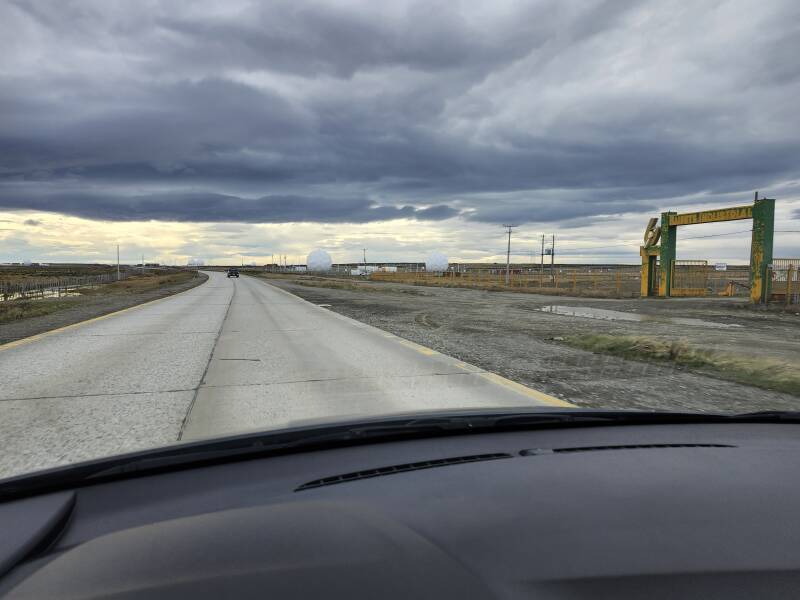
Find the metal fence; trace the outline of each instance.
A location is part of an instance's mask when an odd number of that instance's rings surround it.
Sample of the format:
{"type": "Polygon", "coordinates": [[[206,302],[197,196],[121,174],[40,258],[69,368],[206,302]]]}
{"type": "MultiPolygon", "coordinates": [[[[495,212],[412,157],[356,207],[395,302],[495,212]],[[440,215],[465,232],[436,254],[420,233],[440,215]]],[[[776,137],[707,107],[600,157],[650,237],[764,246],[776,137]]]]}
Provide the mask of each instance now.
{"type": "Polygon", "coordinates": [[[114,272],[97,275],[51,278],[26,278],[16,281],[0,281],[0,301],[6,301],[24,299],[40,299],[53,297],[57,298],[76,294],[78,289],[96,287],[100,285],[111,283],[127,278],[132,272],[122,271],[119,276],[114,272]]]}
{"type": "Polygon", "coordinates": [[[707,295],[708,274],[708,264],[706,260],[674,260],[672,266],[672,284],[670,294],[674,296],[703,296],[707,295]]]}
{"type": "Polygon", "coordinates": [[[533,291],[563,295],[610,297],[638,297],[640,293],[641,268],[637,266],[579,267],[558,266],[554,268],[510,268],[508,284],[506,284],[506,270],[500,267],[457,270],[457,267],[441,273],[425,272],[372,272],[369,277],[374,280],[425,285],[490,289],[506,289],[520,291],[533,291]]]}
{"type": "Polygon", "coordinates": [[[800,304],[800,259],[787,259],[774,259],[768,270],[770,285],[770,300],[779,303],[783,303],[788,306],[800,304]]]}
{"type": "Polygon", "coordinates": [[[672,261],[672,282],[670,296],[681,297],[727,296],[748,296],[750,287],[749,278],[749,267],[744,265],[730,266],[726,265],[721,269],[714,265],[708,265],[707,260],[680,260],[672,261]]]}

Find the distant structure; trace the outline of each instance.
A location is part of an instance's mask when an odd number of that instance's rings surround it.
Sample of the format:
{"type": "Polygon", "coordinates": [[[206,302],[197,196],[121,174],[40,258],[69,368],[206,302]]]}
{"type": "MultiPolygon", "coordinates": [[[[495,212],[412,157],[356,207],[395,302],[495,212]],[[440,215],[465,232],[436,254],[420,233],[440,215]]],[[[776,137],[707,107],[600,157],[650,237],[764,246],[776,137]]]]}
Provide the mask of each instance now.
{"type": "MultiPolygon", "coordinates": [[[[773,249],[775,206],[775,199],[760,198],[755,191],[753,204],[690,213],[662,212],[659,225],[656,217],[650,218],[644,234],[644,245],[640,247],[641,263],[641,296],[680,297],[703,296],[707,294],[705,279],[708,268],[705,260],[676,260],[677,230],[679,226],[752,219],[752,227],[749,287],[751,304],[766,304],[771,296],[771,285],[776,263],[773,259],[773,249]],[[691,273],[699,274],[699,277],[690,277],[691,273]]],[[[787,266],[791,259],[777,259],[787,266]]]]}
{"type": "Polygon", "coordinates": [[[425,262],[426,271],[431,272],[446,272],[449,266],[448,258],[440,252],[432,252],[427,258],[425,262]]]}
{"type": "Polygon", "coordinates": [[[198,267],[205,266],[205,261],[202,259],[194,258],[190,258],[188,261],[187,266],[192,267],[198,267]]]}
{"type": "Polygon", "coordinates": [[[329,253],[321,249],[314,249],[307,257],[306,265],[308,271],[317,272],[326,272],[331,269],[332,259],[329,253]]]}

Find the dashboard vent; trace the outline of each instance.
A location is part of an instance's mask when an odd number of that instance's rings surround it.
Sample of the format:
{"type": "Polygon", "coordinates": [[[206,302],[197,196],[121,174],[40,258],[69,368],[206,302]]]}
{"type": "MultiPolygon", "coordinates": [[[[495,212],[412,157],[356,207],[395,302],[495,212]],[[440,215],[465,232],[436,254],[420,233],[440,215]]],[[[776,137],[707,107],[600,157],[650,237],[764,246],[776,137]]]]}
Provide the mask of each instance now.
{"type": "Polygon", "coordinates": [[[522,450],[519,455],[526,456],[553,454],[603,451],[610,450],[628,450],[651,449],[682,448],[732,448],[736,446],[725,444],[697,443],[674,443],[672,444],[639,444],[617,445],[591,446],[556,448],[538,448],[522,450]]]}
{"type": "Polygon", "coordinates": [[[296,488],[295,492],[326,486],[349,482],[358,480],[402,473],[419,470],[476,462],[512,458],[512,455],[505,453],[492,453],[448,458],[401,464],[336,475],[308,482],[296,488]]]}

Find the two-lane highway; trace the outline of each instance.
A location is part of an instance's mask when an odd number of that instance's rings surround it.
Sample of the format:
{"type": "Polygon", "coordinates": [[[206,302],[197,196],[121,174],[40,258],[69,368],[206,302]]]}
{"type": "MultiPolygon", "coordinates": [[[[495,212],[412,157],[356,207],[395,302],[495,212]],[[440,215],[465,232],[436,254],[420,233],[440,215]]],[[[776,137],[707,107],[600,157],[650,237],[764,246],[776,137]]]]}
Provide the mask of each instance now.
{"type": "Polygon", "coordinates": [[[227,279],[223,273],[211,272],[208,283],[178,295],[31,339],[0,347],[0,476],[168,443],[258,429],[280,428],[296,421],[451,408],[556,404],[560,401],[309,303],[255,278],[227,279]]]}

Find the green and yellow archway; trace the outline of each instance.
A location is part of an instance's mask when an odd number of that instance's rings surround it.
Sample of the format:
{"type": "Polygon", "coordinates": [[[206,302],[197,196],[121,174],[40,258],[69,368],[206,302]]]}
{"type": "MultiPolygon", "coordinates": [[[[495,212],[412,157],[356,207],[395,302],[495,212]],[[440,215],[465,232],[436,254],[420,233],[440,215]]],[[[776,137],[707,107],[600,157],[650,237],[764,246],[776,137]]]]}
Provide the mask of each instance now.
{"type": "Polygon", "coordinates": [[[766,303],[769,293],[767,269],[772,261],[774,229],[774,199],[758,199],[758,193],[752,205],[680,214],[673,212],[662,212],[660,226],[656,225],[656,218],[651,219],[645,233],[645,245],[640,248],[642,260],[642,296],[670,297],[672,293],[673,266],[675,262],[678,226],[749,219],[753,219],[750,265],[750,298],[752,303],[766,303]],[[655,269],[657,258],[660,263],[660,272],[656,282],[655,269]]]}

